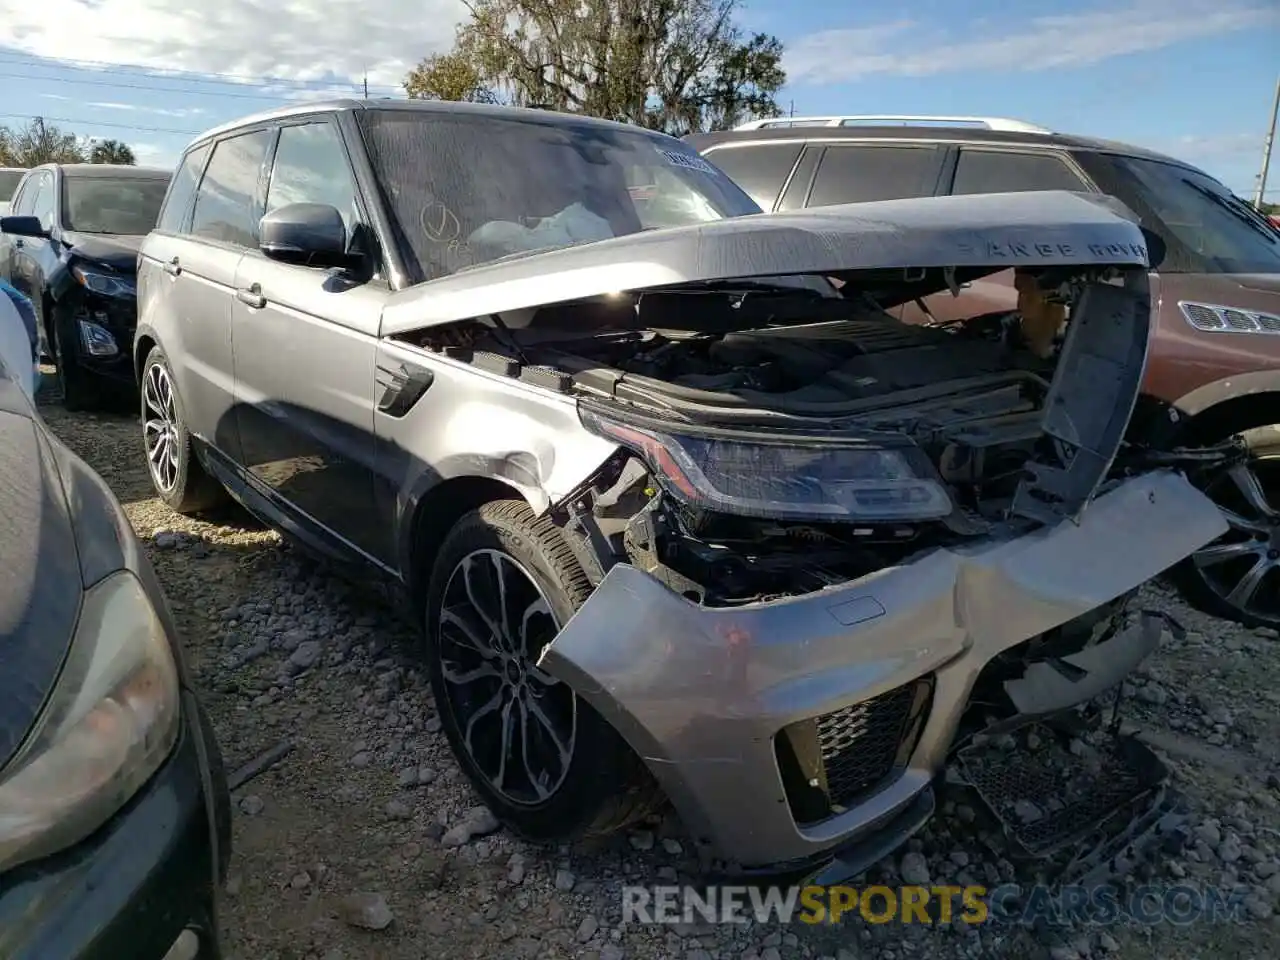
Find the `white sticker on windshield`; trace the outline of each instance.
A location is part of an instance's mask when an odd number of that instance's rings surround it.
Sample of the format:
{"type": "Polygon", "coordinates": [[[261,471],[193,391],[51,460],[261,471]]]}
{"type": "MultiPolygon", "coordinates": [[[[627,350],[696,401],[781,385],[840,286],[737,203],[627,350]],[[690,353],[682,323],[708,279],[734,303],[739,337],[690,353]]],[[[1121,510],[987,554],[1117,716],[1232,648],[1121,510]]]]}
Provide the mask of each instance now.
{"type": "Polygon", "coordinates": [[[671,165],[697,171],[707,174],[714,174],[718,171],[712,165],[696,154],[686,153],[681,151],[665,150],[658,151],[671,165]]]}

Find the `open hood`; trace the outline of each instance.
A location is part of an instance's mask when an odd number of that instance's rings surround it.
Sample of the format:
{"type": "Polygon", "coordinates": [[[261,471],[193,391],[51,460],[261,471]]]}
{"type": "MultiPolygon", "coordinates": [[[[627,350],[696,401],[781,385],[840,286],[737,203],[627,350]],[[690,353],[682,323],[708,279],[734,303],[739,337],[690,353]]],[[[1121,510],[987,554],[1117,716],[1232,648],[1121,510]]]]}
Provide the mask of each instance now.
{"type": "Polygon", "coordinates": [[[387,336],[458,321],[620,292],[724,280],[802,275],[835,276],[857,284],[850,272],[934,269],[933,279],[903,277],[903,283],[885,286],[883,277],[872,282],[873,291],[900,301],[940,290],[940,268],[955,268],[957,282],[1008,268],[1099,264],[1147,266],[1147,244],[1138,225],[1121,215],[1107,198],[1057,191],[883,201],[816,208],[795,213],[755,215],[678,228],[652,231],[503,259],[404,290],[393,297],[384,312],[381,334],[387,336]]]}

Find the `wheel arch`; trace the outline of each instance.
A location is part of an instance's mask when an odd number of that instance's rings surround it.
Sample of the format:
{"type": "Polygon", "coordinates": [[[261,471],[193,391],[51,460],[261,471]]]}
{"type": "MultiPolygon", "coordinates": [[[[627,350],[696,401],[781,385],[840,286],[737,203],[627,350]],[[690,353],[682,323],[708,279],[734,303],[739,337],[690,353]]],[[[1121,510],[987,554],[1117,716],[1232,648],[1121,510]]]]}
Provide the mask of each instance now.
{"type": "Polygon", "coordinates": [[[467,513],[487,503],[507,499],[516,499],[528,502],[528,497],[516,486],[496,477],[476,475],[458,475],[443,480],[430,487],[417,497],[402,528],[405,532],[401,539],[401,569],[407,571],[405,583],[412,601],[415,616],[420,620],[424,610],[426,579],[429,575],[433,558],[450,530],[467,513]]]}
{"type": "Polygon", "coordinates": [[[1176,405],[1183,414],[1178,423],[1177,436],[1180,442],[1215,442],[1229,435],[1269,424],[1280,424],[1280,371],[1273,390],[1243,392],[1223,397],[1216,402],[1198,409],[1189,416],[1181,404],[1176,405]]]}
{"type": "Polygon", "coordinates": [[[152,329],[147,326],[139,325],[135,333],[134,342],[132,347],[135,378],[136,382],[141,382],[142,369],[147,357],[154,348],[160,345],[158,338],[152,329]]]}

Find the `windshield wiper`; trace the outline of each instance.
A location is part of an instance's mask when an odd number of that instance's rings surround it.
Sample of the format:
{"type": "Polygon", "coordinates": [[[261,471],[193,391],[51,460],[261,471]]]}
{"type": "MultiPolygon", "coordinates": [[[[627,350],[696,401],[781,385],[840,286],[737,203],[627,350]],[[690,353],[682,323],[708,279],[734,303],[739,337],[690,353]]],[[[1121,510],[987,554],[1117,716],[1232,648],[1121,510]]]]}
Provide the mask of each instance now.
{"type": "Polygon", "coordinates": [[[1250,206],[1234,197],[1226,197],[1183,177],[1183,182],[1252,228],[1273,244],[1280,242],[1280,234],[1268,224],[1263,223],[1250,206]]]}

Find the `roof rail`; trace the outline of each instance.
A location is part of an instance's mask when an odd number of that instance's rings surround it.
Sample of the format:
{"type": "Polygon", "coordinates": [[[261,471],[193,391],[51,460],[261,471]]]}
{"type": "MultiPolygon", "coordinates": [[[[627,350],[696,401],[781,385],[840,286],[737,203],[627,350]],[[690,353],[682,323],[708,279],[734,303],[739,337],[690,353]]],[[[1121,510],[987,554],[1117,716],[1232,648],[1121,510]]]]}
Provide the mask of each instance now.
{"type": "Polygon", "coordinates": [[[810,116],[766,118],[749,121],[733,128],[737,130],[753,130],[784,127],[830,127],[853,126],[861,124],[904,125],[978,126],[993,131],[1001,131],[1050,134],[1052,130],[1015,119],[990,117],[907,115],[844,115],[840,116],[810,116]]]}

